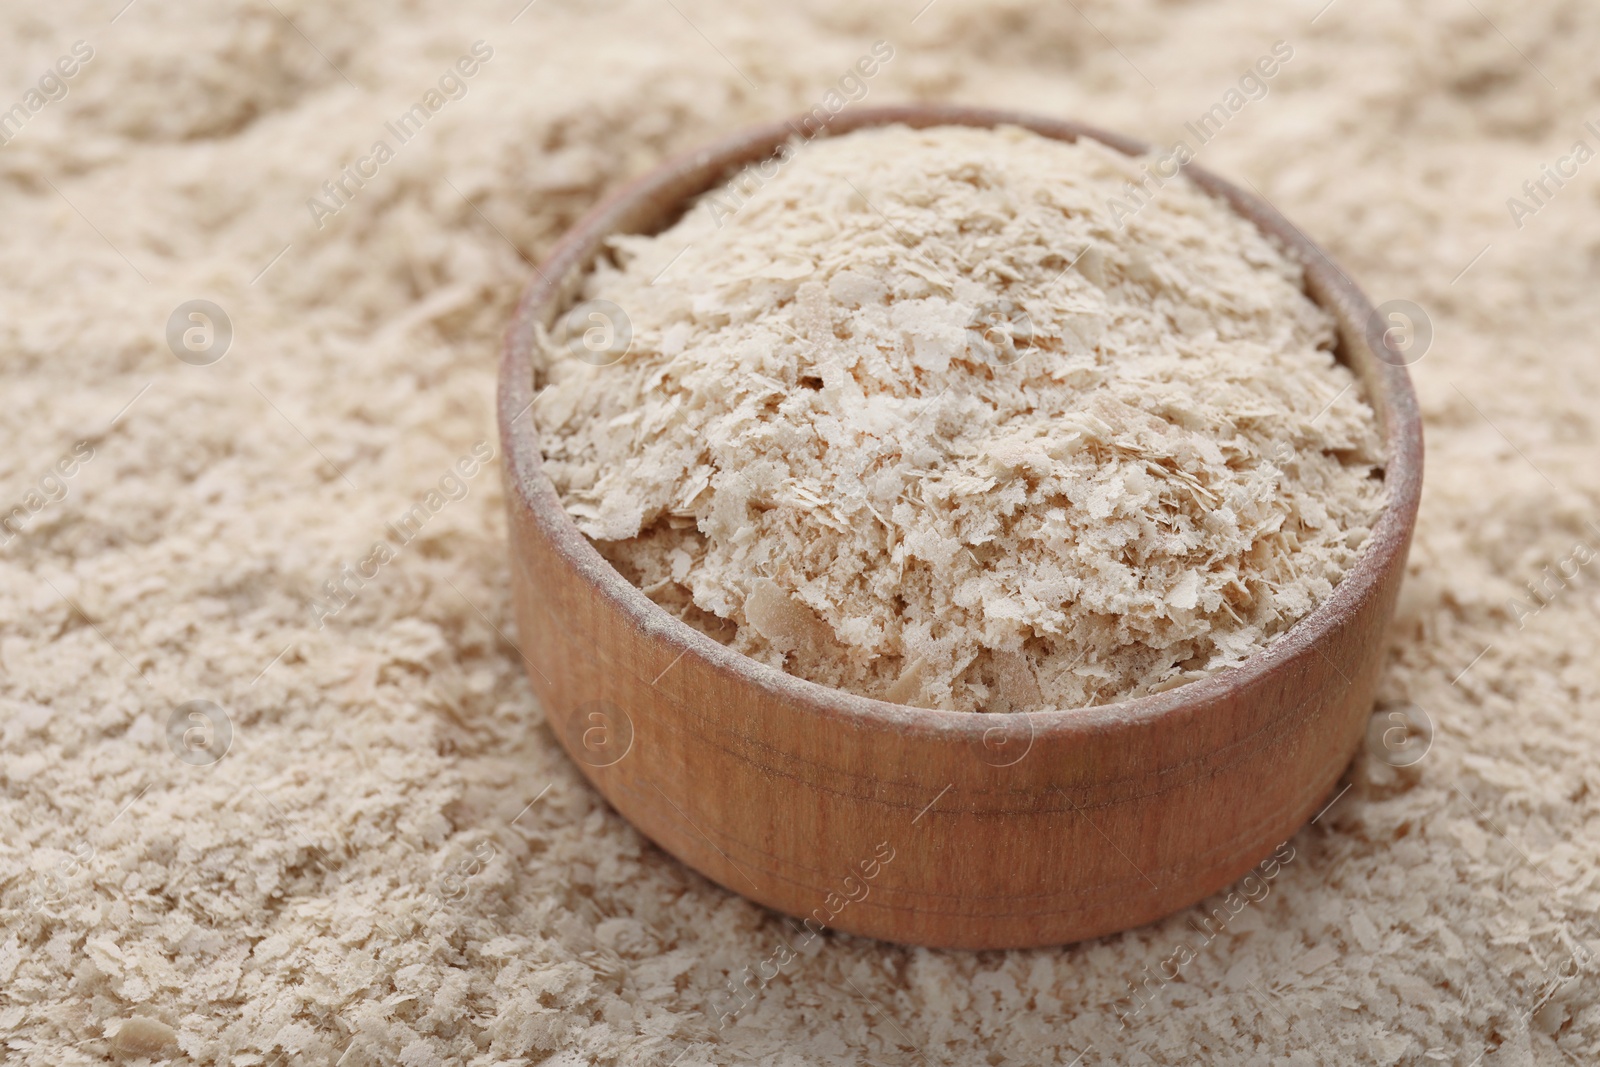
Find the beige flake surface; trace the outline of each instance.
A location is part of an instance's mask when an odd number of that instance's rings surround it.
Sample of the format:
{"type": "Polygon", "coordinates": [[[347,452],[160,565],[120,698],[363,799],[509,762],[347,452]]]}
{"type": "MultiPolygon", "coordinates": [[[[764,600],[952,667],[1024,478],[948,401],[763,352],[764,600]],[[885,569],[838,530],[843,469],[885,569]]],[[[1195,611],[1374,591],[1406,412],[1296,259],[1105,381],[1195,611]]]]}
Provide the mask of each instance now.
{"type": "MultiPolygon", "coordinates": [[[[0,499],[14,505],[82,439],[95,453],[0,554],[0,1059],[9,1067],[79,1067],[161,1044],[173,1064],[626,1067],[1322,1065],[1572,1067],[1600,1062],[1600,596],[1579,541],[1599,546],[1600,178],[1592,161],[1518,230],[1505,203],[1597,121],[1600,8],[1589,0],[1258,3],[1245,0],[939,0],[935,3],[487,0],[409,4],[146,0],[62,0],[0,11],[0,104],[11,105],[81,38],[96,55],[0,152],[0,499]],[[895,42],[866,102],[947,99],[1069,116],[1165,144],[1283,38],[1295,58],[1199,155],[1199,162],[1266,195],[1378,300],[1414,300],[1432,316],[1434,347],[1413,369],[1429,446],[1421,515],[1369,746],[1326,815],[1293,837],[1294,860],[1125,1027],[1116,1009],[1225,898],[1097,942],[1023,952],[941,953],[830,935],[771,981],[726,1030],[710,1012],[785,943],[782,920],[691,874],[617,818],[560,751],[512,650],[502,494],[487,470],[320,630],[310,600],[492,431],[495,354],[515,296],[565,227],[600,197],[665,156],[814,104],[877,39],[895,42]],[[319,232],[304,204],[479,38],[496,50],[480,74],[319,232]],[[209,368],[179,364],[162,337],[173,308],[199,296],[223,304],[236,327],[232,351],[209,368]],[[213,766],[183,764],[165,737],[175,707],[203,697],[227,710],[233,747],[213,766]],[[1381,759],[1390,713],[1411,702],[1435,725],[1431,749],[1409,769],[1381,759]]],[[[902,855],[922,846],[913,826],[890,843],[902,855]]]]}
{"type": "Polygon", "coordinates": [[[1327,595],[1360,551],[1383,496],[1374,418],[1349,372],[1332,359],[1333,323],[1300,289],[1300,269],[1244,219],[1184,180],[1172,182],[1123,226],[1107,208],[1139,174],[1137,162],[1091,140],[1066,145],[1020,129],[890,127],[789,146],[768,182],[743,173],[705,196],[663,234],[617,238],[581,294],[622,308],[633,342],[621,359],[592,357],[577,332],[594,328],[583,305],[542,337],[544,391],[533,407],[548,471],[580,528],[651,597],[746,654],[820,683],[927,707],[995,711],[1077,707],[1152,692],[1234,665],[1271,642],[1327,595]]]}

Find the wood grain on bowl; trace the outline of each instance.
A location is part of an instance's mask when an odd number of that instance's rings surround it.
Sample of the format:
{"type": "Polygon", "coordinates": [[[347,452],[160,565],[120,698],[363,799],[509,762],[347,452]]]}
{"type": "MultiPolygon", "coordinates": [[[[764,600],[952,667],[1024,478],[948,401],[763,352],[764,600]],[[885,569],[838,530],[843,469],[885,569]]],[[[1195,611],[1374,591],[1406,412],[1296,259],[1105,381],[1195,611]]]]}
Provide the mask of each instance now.
{"type": "MultiPolygon", "coordinates": [[[[1086,709],[1000,715],[934,711],[892,704],[822,687],[742,657],[667,614],[607,564],[571,522],[542,468],[530,407],[537,388],[531,352],[533,329],[565,310],[608,234],[658,231],[738,166],[764,158],[795,131],[778,122],[667,163],[604,201],[570,231],[541,266],[518,307],[502,358],[499,407],[509,514],[512,587],[521,650],[552,729],[595,787],[642,832],[676,857],[736,893],[822,926],[902,942],[950,947],[997,948],[1063,943],[1139,925],[1202,899],[1244,874],[1316,813],[1364,736],[1418,503],[1422,460],[1420,418],[1406,372],[1377,359],[1367,339],[1371,304],[1334,263],[1270,205],[1191,164],[1184,172],[1275,237],[1306,266],[1307,291],[1338,320],[1341,356],[1361,381],[1384,433],[1387,501],[1362,556],[1327,599],[1270,648],[1239,667],[1156,695],[1086,709]]],[[[1144,145],[1078,124],[1008,112],[936,106],[845,111],[831,122],[829,135],[869,125],[1016,124],[1054,138],[1090,137],[1132,154],[1144,145]]]]}

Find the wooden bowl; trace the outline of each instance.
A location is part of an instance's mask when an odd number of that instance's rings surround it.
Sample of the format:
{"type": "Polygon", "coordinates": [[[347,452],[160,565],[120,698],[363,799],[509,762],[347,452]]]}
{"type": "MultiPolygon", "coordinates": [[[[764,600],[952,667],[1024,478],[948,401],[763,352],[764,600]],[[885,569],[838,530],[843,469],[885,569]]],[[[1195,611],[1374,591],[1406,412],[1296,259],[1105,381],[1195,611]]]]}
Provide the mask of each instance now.
{"type": "MultiPolygon", "coordinates": [[[[535,394],[532,328],[565,310],[607,234],[660,231],[681,215],[686,200],[774,151],[796,128],[782,123],[756,128],[666,163],[596,206],[554,249],[521,300],[504,346],[498,400],[510,526],[513,595],[521,650],[549,723],[586,776],[617,810],[666,851],[731,891],[818,926],[900,942],[977,949],[1059,944],[1120,930],[1164,916],[1230,885],[1294,833],[1324,803],[1365,734],[1419,499],[1422,449],[1419,413],[1406,371],[1378,359],[1368,338],[1374,308],[1332,262],[1269,204],[1192,165],[1187,175],[1274,236],[1305,264],[1308,293],[1338,319],[1340,358],[1356,373],[1377,413],[1385,443],[1387,502],[1364,552],[1330,597],[1264,652],[1235,669],[1158,694],[1085,709],[996,715],[918,709],[830,689],[745,658],[672,617],[617,573],[573,525],[545,473],[529,407],[535,394]]],[[[841,112],[828,133],[881,124],[989,126],[1009,122],[1064,141],[1086,135],[1129,154],[1145,145],[1072,122],[992,110],[916,105],[841,112]]]]}

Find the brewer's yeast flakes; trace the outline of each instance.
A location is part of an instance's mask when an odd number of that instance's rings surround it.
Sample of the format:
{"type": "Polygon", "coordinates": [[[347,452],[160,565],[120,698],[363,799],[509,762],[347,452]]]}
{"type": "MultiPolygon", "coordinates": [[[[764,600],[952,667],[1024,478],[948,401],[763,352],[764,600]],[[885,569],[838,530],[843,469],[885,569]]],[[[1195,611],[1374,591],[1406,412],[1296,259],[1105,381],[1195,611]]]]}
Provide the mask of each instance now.
{"type": "Polygon", "coordinates": [[[789,147],[783,160],[707,195],[661,235],[618,237],[582,293],[623,309],[632,345],[614,364],[578,358],[566,318],[538,339],[544,390],[534,407],[548,471],[570,514],[609,560],[659,604],[741,652],[816,682],[924,707],[1000,711],[1082,706],[1159,690],[1235,664],[1267,645],[1330,593],[1360,551],[1383,499],[1376,421],[1351,374],[1332,357],[1333,320],[1303,293],[1300,267],[1250,223],[1185,180],[1171,181],[1120,226],[1106,204],[1138,176],[1138,163],[1094,142],[1061,143],[1018,129],[883,127],[789,147]]]}

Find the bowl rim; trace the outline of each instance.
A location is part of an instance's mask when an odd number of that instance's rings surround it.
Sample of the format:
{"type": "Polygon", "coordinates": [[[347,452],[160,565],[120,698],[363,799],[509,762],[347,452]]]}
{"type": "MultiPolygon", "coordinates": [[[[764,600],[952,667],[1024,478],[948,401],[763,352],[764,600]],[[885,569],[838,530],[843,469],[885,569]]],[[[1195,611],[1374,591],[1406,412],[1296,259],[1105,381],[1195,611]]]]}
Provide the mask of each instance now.
{"type": "MultiPolygon", "coordinates": [[[[832,726],[983,742],[997,730],[1022,733],[1032,741],[1113,730],[1196,711],[1260,683],[1292,660],[1320,649],[1396,566],[1403,567],[1420,499],[1423,444],[1420,413],[1406,368],[1377,359],[1364,328],[1376,311],[1363,292],[1328,255],[1267,201],[1190,162],[1182,172],[1247,218],[1303,265],[1306,294],[1336,317],[1338,331],[1337,356],[1363,385],[1383,433],[1386,500],[1356,561],[1327,597],[1265,649],[1218,673],[1162,691],[1100,705],[1019,712],[955,711],[898,704],[813,682],[752,659],[713,640],[653,602],[606,561],[568,515],[544,469],[531,409],[535,394],[532,355],[533,325],[552,303],[568,299],[573,280],[585,274],[606,237],[619,232],[645,232],[626,224],[641,212],[654,212],[670,226],[678,207],[745,164],[766,158],[794,136],[834,137],[864,127],[899,124],[916,127],[1016,125],[1055,139],[1090,138],[1131,156],[1150,150],[1144,142],[1078,122],[1011,110],[942,104],[913,104],[844,110],[815,132],[806,131],[807,116],[749,127],[663,162],[603,198],[570,227],[537,267],[519,299],[501,349],[497,404],[508,504],[521,503],[562,561],[583,575],[601,598],[639,633],[668,645],[678,659],[693,654],[714,670],[832,726]],[[671,207],[655,204],[671,193],[671,207]]],[[[512,566],[523,565],[512,535],[512,566]]]]}

